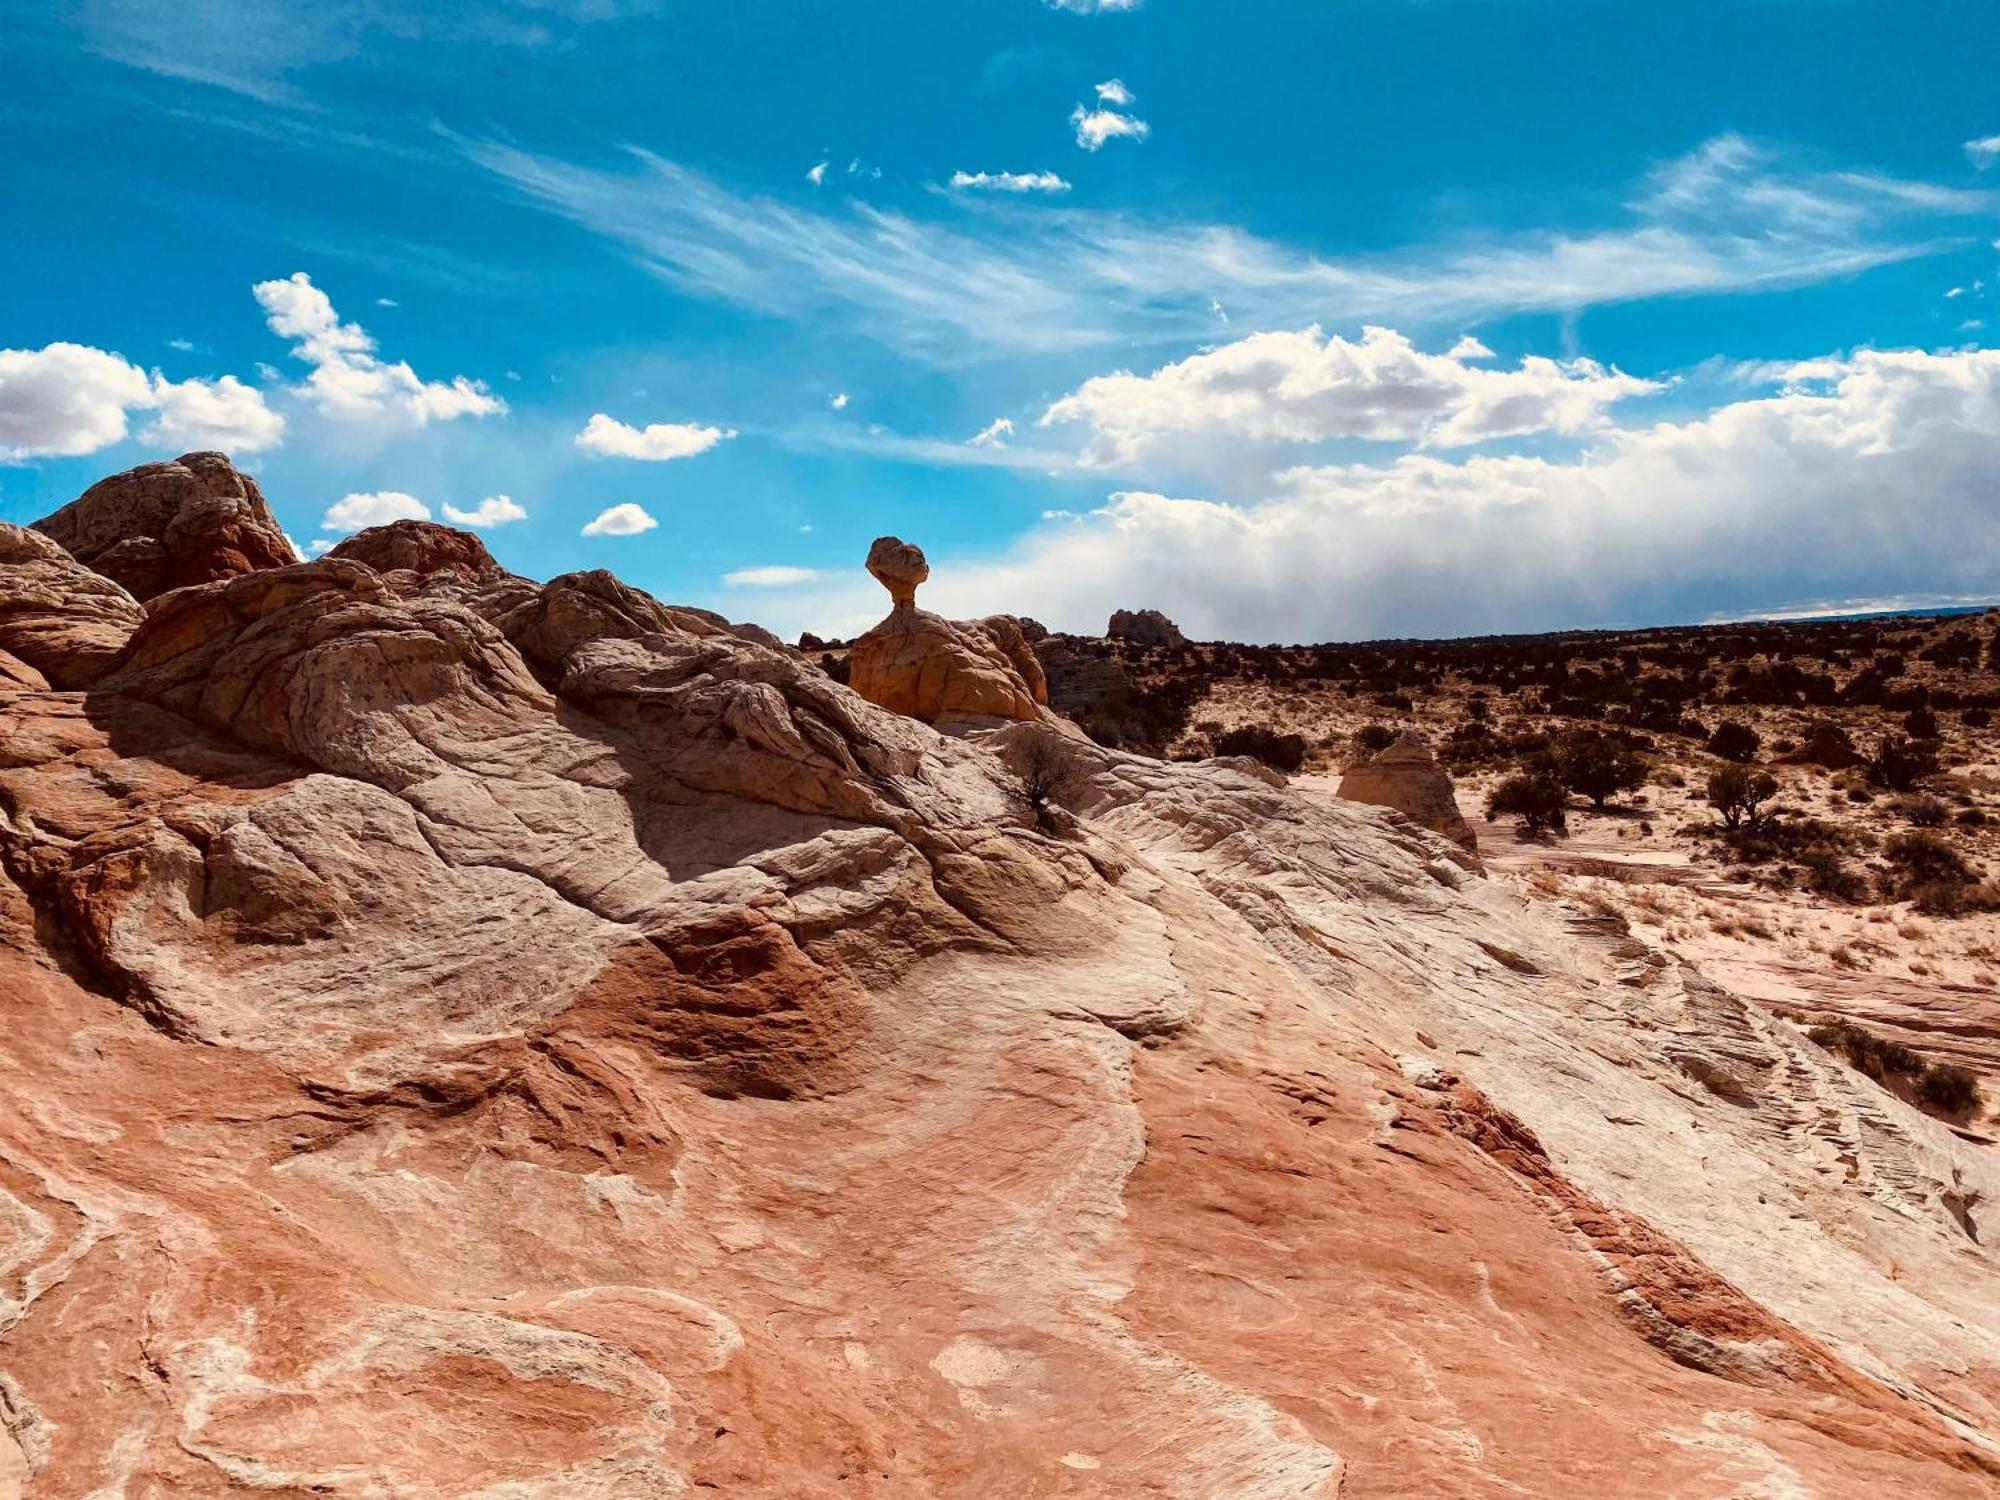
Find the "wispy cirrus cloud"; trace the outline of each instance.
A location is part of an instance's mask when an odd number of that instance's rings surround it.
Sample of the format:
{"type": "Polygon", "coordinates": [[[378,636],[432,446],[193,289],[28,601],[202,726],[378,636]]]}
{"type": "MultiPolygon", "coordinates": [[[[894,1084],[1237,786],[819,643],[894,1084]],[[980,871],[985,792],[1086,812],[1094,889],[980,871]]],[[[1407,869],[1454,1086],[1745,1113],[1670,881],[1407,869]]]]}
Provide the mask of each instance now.
{"type": "Polygon", "coordinates": [[[1738,137],[1723,136],[1643,179],[1617,223],[1591,228],[1497,233],[1366,256],[1334,258],[1229,226],[1063,206],[981,202],[977,212],[954,212],[949,198],[903,211],[857,201],[809,204],[738,190],[696,169],[635,148],[597,165],[486,139],[460,143],[468,158],[528,201],[589,229],[678,290],[780,319],[822,321],[831,315],[903,354],[943,366],[1029,353],[1205,339],[1213,333],[1218,304],[1238,323],[1266,329],[1383,321],[1415,332],[1532,310],[1567,310],[1661,296],[1742,291],[1806,284],[1937,251],[1959,241],[1966,221],[1997,206],[2000,196],[1860,173],[1802,172],[1738,137]]]}

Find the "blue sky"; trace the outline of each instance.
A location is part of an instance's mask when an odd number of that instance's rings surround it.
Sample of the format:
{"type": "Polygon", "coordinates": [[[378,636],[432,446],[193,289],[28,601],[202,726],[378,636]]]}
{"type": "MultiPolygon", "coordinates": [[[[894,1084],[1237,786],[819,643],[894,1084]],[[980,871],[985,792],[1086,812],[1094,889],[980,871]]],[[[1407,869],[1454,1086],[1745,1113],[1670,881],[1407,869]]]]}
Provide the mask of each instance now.
{"type": "Polygon", "coordinates": [[[1158,605],[1200,635],[1306,639],[1634,623],[1836,603],[2000,597],[2000,354],[1988,354],[2000,231],[2000,12],[1990,5],[1777,0],[1647,7],[1535,0],[1197,0],[704,5],[662,0],[507,0],[476,8],[333,0],[84,0],[11,9],[1,70],[0,519],[31,520],[106,473],[192,446],[225,446],[255,473],[303,548],[398,511],[475,518],[501,561],[533,576],[602,565],[661,595],[792,630],[850,633],[886,603],[857,567],[870,537],[895,531],[932,554],[926,602],[959,613],[1024,611],[1062,628],[1098,628],[1112,607],[1158,605]]]}

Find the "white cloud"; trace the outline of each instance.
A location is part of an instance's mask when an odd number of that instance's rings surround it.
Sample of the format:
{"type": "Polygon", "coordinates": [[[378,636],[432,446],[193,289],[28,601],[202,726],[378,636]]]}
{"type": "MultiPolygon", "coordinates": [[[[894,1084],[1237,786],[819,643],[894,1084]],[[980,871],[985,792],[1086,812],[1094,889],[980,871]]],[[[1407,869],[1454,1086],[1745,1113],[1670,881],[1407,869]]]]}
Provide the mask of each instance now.
{"type": "Polygon", "coordinates": [[[1448,352],[1450,358],[1463,361],[1485,360],[1495,358],[1494,352],[1475,336],[1465,335],[1458,339],[1448,352]]]}
{"type": "Polygon", "coordinates": [[[397,300],[384,296],[378,296],[375,300],[375,306],[391,309],[397,308],[400,304],[397,300]]]}
{"type": "Polygon", "coordinates": [[[196,346],[189,340],[182,338],[175,338],[167,341],[168,347],[178,352],[192,352],[196,346]]]}
{"type": "Polygon", "coordinates": [[[839,392],[833,394],[829,399],[829,406],[834,410],[843,410],[848,406],[850,398],[846,392],[839,392]]]}
{"type": "Polygon", "coordinates": [[[1009,418],[1003,416],[995,420],[969,440],[970,445],[976,447],[990,447],[1003,445],[1005,439],[1015,431],[1015,423],[1009,418]]]}
{"type": "Polygon", "coordinates": [[[809,169],[805,178],[816,187],[822,185],[829,166],[829,162],[822,160],[809,169]]]}
{"type": "Polygon", "coordinates": [[[278,443],[284,433],[284,418],[266,406],[262,392],[226,375],[215,381],[168,381],[157,372],[148,373],[118,354],[59,341],[38,350],[0,350],[0,459],[86,455],[126,439],[130,411],[153,411],[157,415],[137,436],[151,445],[180,449],[221,448],[237,452],[255,452],[278,443]]]}
{"type": "Polygon", "coordinates": [[[1965,295],[1966,288],[1962,286],[1954,286],[1946,291],[1944,294],[1945,299],[1949,300],[1958,298],[1965,295]]]}
{"type": "Polygon", "coordinates": [[[349,419],[391,419],[414,427],[467,416],[482,417],[506,412],[506,404],[481,383],[459,375],[448,382],[424,381],[407,362],[386,362],[377,357],[375,341],[357,324],[341,323],[329,299],[303,271],[289,277],[255,284],[253,291],[273,332],[294,342],[293,355],[313,367],[301,393],[328,414],[349,419]]]}
{"type": "Polygon", "coordinates": [[[740,569],[724,574],[723,583],[730,587],[790,587],[816,580],[820,575],[816,570],[799,566],[774,565],[740,569]]]}
{"type": "Polygon", "coordinates": [[[601,412],[594,414],[574,439],[575,446],[590,453],[650,461],[667,461],[695,456],[736,435],[735,431],[691,424],[655,423],[638,430],[601,412]]]}
{"type": "Polygon", "coordinates": [[[233,453],[257,452],[278,444],[285,430],[285,418],[267,406],[262,392],[226,375],[210,383],[199,380],[167,382],[155,377],[152,405],[158,414],[140,434],[142,440],[160,447],[184,451],[211,448],[233,453]]]}
{"type": "Polygon", "coordinates": [[[429,521],[432,513],[425,503],[406,493],[393,491],[350,493],[329,507],[322,520],[321,529],[327,531],[350,532],[399,520],[429,521]]]}
{"type": "Polygon", "coordinates": [[[315,557],[322,556],[339,543],[336,539],[321,537],[313,540],[306,549],[310,556],[315,557]]]}
{"type": "Polygon", "coordinates": [[[659,523],[638,504],[624,503],[606,509],[581,529],[584,536],[628,536],[656,528],[659,523]]]}
{"type": "Polygon", "coordinates": [[[1370,326],[1357,343],[1313,328],[1297,332],[1261,333],[1163,367],[1147,377],[1124,372],[1094,378],[1047,408],[1039,425],[1082,421],[1092,430],[1083,460],[1092,465],[1128,464],[1177,445],[1252,442],[1314,442],[1340,438],[1392,440],[1446,448],[1531,432],[1577,433],[1599,423],[1608,405],[1662,387],[1582,359],[1565,362],[1529,356],[1514,370],[1490,370],[1468,364],[1463,342],[1447,354],[1423,354],[1401,332],[1370,326]]]}
{"type": "Polygon", "coordinates": [[[580,165],[493,142],[466,143],[466,154],[528,199],[599,234],[679,291],[818,326],[841,320],[907,355],[943,366],[1023,353],[1197,341],[1213,335],[1218,300],[1237,323],[1267,329],[1383,321],[1409,329],[1455,330],[1519,312],[1576,310],[1641,298],[1781,288],[1843,276],[1962,243],[1960,219],[1989,211],[2000,195],[1961,193],[1851,173],[1797,172],[1726,137],[1643,181],[1613,220],[1593,228],[1516,231],[1335,260],[1228,226],[1042,203],[1030,207],[999,194],[973,218],[956,209],[935,221],[848,200],[809,207],[735,192],[701,173],[640,151],[615,168],[580,165]]]}
{"type": "Polygon", "coordinates": [[[1136,97],[1120,79],[1114,78],[1095,85],[1095,94],[1100,103],[1116,107],[1126,107],[1136,102],[1136,97]]]}
{"type": "Polygon", "coordinates": [[[1038,193],[1058,194],[1070,191],[1071,184],[1052,171],[1025,173],[1006,172],[992,173],[982,172],[970,173],[960,170],[953,173],[948,184],[955,190],[977,190],[1017,194],[1038,193]]]}
{"type": "Polygon", "coordinates": [[[1045,0],[1049,7],[1077,14],[1095,14],[1133,12],[1140,8],[1144,0],[1045,0]]]}
{"type": "Polygon", "coordinates": [[[2000,161],[2000,135],[1966,140],[1963,148],[1966,154],[1976,166],[1982,169],[1992,166],[1996,161],[2000,161]]]}
{"type": "Polygon", "coordinates": [[[1073,111],[1070,120],[1078,146],[1089,152],[1097,152],[1108,140],[1120,138],[1143,140],[1151,133],[1147,121],[1108,109],[1088,110],[1079,104],[1073,111]]]}
{"type": "MultiPolygon", "coordinates": [[[[1545,629],[1753,613],[1792,601],[1945,591],[1992,596],[2000,537],[2000,349],[1941,354],[1870,351],[1793,366],[1791,390],[1725,405],[1700,419],[1606,432],[1577,458],[1406,455],[1392,462],[1292,468],[1250,504],[1124,492],[1083,521],[1038,532],[1011,557],[982,565],[933,559],[932,607],[958,618],[1007,609],[1071,628],[1094,627],[1112,606],[1160,606],[1194,636],[1319,640],[1545,629]]],[[[792,601],[803,625],[854,608],[849,592],[792,601]]]]}
{"type": "Polygon", "coordinates": [[[461,510],[447,503],[442,506],[442,513],[445,520],[454,524],[479,529],[488,529],[527,518],[527,511],[505,494],[485,498],[472,511],[461,510]]]}

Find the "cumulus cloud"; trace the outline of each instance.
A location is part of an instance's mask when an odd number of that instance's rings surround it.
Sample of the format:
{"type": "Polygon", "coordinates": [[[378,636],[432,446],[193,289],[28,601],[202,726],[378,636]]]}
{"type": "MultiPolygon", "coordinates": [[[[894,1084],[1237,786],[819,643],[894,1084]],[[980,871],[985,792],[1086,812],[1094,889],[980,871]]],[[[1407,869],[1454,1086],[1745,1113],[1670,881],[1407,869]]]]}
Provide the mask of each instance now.
{"type": "Polygon", "coordinates": [[[843,410],[849,405],[850,397],[846,392],[837,392],[829,397],[829,406],[834,410],[843,410]]]}
{"type": "Polygon", "coordinates": [[[1976,166],[1982,169],[1992,166],[1996,161],[2000,161],[2000,135],[1966,140],[1963,150],[1976,166]]]}
{"type": "Polygon", "coordinates": [[[350,532],[399,520],[429,521],[432,517],[430,509],[424,502],[406,493],[394,491],[350,493],[329,507],[322,520],[321,529],[327,531],[350,532]]]}
{"type": "Polygon", "coordinates": [[[724,575],[723,582],[730,587],[789,587],[813,581],[821,575],[816,570],[799,566],[771,565],[734,570],[724,575]]]}
{"type": "Polygon", "coordinates": [[[667,461],[695,456],[736,435],[735,431],[691,424],[657,423],[638,429],[600,412],[593,415],[574,439],[576,447],[593,454],[649,461],[667,461]]]}
{"type": "Polygon", "coordinates": [[[1357,343],[1317,329],[1257,334],[1142,375],[1123,372],[1094,378],[1047,408],[1039,425],[1083,421],[1092,429],[1083,460],[1095,466],[1129,464],[1167,447],[1206,442],[1314,442],[1340,438],[1404,441],[1427,447],[1453,447],[1532,432],[1576,433],[1599,423],[1611,403],[1662,389],[1657,382],[1632,377],[1585,359],[1563,361],[1529,356],[1515,370],[1484,369],[1467,361],[1491,357],[1483,346],[1462,341],[1446,354],[1424,354],[1398,331],[1370,326],[1357,343]]]}
{"type": "Polygon", "coordinates": [[[153,404],[158,414],[139,436],[155,446],[185,451],[208,447],[234,453],[256,452],[277,445],[285,431],[285,419],[267,406],[262,392],[226,374],[211,383],[193,379],[175,383],[155,379],[153,404]]]}
{"type": "Polygon", "coordinates": [[[462,510],[447,503],[442,506],[442,513],[445,520],[454,524],[479,529],[488,529],[525,519],[527,514],[524,508],[504,494],[486,497],[472,510],[462,510]]]}
{"type": "Polygon", "coordinates": [[[377,357],[375,341],[357,324],[341,322],[328,296],[302,271],[289,277],[258,283],[252,289],[274,333],[293,342],[292,355],[313,367],[300,392],[326,413],[348,419],[390,419],[412,426],[506,412],[506,404],[481,383],[459,375],[446,382],[422,380],[407,362],[387,362],[377,357]]]}
{"type": "Polygon", "coordinates": [[[1089,152],[1097,152],[1108,140],[1120,138],[1143,140],[1151,133],[1147,121],[1108,108],[1088,109],[1079,104],[1073,111],[1070,120],[1078,146],[1089,152]]]}
{"type": "Polygon", "coordinates": [[[976,447],[989,447],[1001,445],[1015,430],[1015,424],[1011,419],[1003,416],[995,420],[969,440],[970,445],[976,447]]]}
{"type": "Polygon", "coordinates": [[[1095,85],[1096,96],[1100,103],[1116,107],[1126,107],[1136,102],[1136,97],[1120,79],[1114,78],[1095,85]]]}
{"type": "Polygon", "coordinates": [[[209,447],[250,453],[275,445],[284,434],[284,417],[268,408],[261,392],[228,375],[214,381],[168,381],[156,371],[148,373],[119,354],[59,341],[38,350],[0,350],[0,456],[10,461],[34,457],[80,456],[126,439],[129,412],[152,411],[156,416],[137,436],[152,445],[182,449],[209,447]]]}
{"type": "Polygon", "coordinates": [[[822,160],[809,169],[805,175],[807,180],[816,187],[822,185],[830,163],[828,161],[822,160]]]}
{"type": "Polygon", "coordinates": [[[625,536],[634,535],[657,527],[659,522],[636,503],[623,503],[606,509],[582,528],[581,534],[585,536],[625,536]]]}
{"type": "MultiPolygon", "coordinates": [[[[1195,636],[1315,640],[1542,629],[1757,613],[1793,601],[1946,592],[1991,595],[2000,530],[2000,349],[1945,353],[1869,351],[1794,365],[1780,394],[1727,404],[1698,419],[1603,432],[1576,458],[1408,453],[1391,462],[1290,468],[1248,504],[1125,491],[1084,519],[1039,531],[1013,555],[993,563],[938,566],[932,607],[961,618],[1007,608],[1069,628],[1095,628],[1110,607],[1160,606],[1195,636]]],[[[797,607],[804,625],[857,612],[868,601],[861,589],[797,607]]]]}
{"type": "Polygon", "coordinates": [[[1057,194],[1067,192],[1072,188],[1070,183],[1052,171],[1025,173],[1008,172],[990,173],[985,172],[971,173],[960,170],[953,173],[948,184],[955,190],[988,191],[1017,194],[1040,193],[1057,194]]]}

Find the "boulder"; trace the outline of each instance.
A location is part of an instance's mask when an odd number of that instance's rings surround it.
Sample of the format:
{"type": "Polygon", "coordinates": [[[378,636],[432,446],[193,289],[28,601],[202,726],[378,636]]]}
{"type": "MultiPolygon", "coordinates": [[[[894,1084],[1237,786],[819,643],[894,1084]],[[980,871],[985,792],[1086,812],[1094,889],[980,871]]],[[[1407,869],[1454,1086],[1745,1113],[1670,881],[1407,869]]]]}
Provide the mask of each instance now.
{"type": "Polygon", "coordinates": [[[1865,757],[1857,750],[1848,732],[1838,724],[1829,720],[1819,720],[1809,728],[1802,744],[1795,750],[1772,758],[1775,765],[1811,765],[1834,771],[1849,769],[1862,763],[1865,757]]]}
{"type": "Polygon", "coordinates": [[[1150,648],[1176,647],[1186,644],[1185,636],[1172,621],[1156,608],[1133,611],[1121,609],[1111,615],[1106,631],[1107,638],[1125,641],[1134,645],[1150,648]]]}
{"type": "Polygon", "coordinates": [[[170,590],[297,562],[299,558],[276,521],[255,480],[236,469],[225,454],[197,451],[171,461],[147,464],[102,480],[64,507],[34,524],[34,529],[55,540],[85,566],[114,581],[142,602],[170,590]]]}
{"type": "Polygon", "coordinates": [[[1419,825],[1446,837],[1476,858],[1478,841],[1457,806],[1453,783],[1423,739],[1408,731],[1376,755],[1345,770],[1336,795],[1346,800],[1392,808],[1419,825]]]}
{"type": "MultiPolygon", "coordinates": [[[[85,689],[105,673],[144,616],[143,608],[124,588],[79,563],[55,541],[36,531],[0,522],[0,651],[30,669],[52,687],[65,690],[85,689]]],[[[33,681],[11,670],[6,675],[25,685],[33,681]]]]}
{"type": "Polygon", "coordinates": [[[1011,618],[999,615],[982,622],[955,622],[915,606],[916,589],[930,574],[921,548],[886,536],[871,545],[866,567],[891,593],[892,613],[851,645],[849,656],[849,685],[864,698],[890,710],[930,722],[945,720],[1032,720],[1044,717],[1048,691],[1035,654],[1011,618]]]}
{"type": "Polygon", "coordinates": [[[479,538],[468,532],[427,521],[400,520],[362,530],[331,549],[329,556],[351,559],[366,564],[402,590],[440,573],[460,583],[493,582],[508,576],[479,538]]]}

